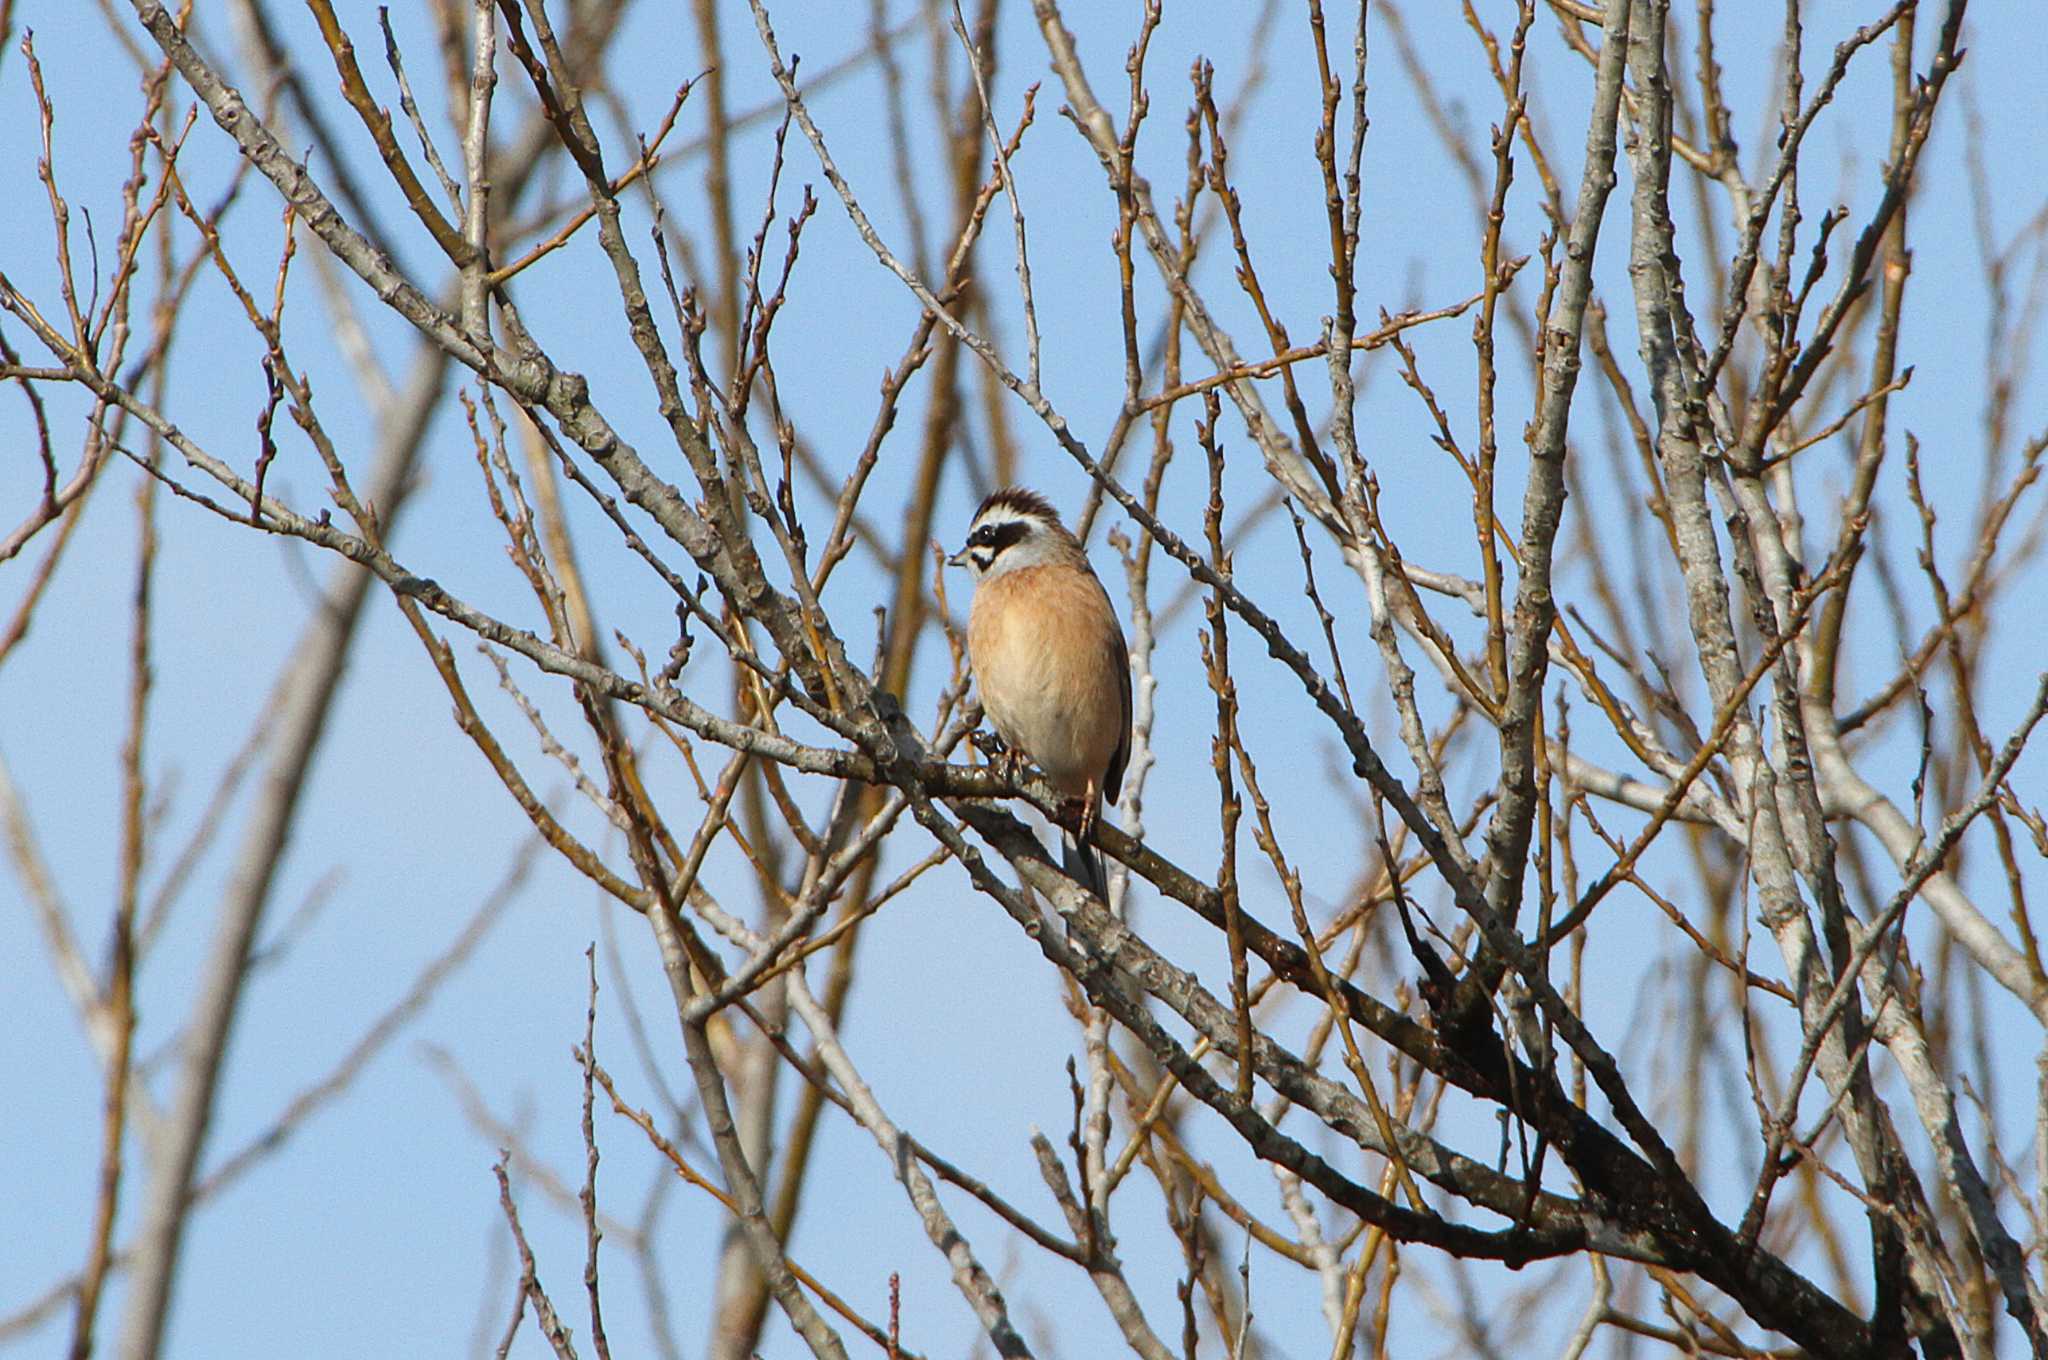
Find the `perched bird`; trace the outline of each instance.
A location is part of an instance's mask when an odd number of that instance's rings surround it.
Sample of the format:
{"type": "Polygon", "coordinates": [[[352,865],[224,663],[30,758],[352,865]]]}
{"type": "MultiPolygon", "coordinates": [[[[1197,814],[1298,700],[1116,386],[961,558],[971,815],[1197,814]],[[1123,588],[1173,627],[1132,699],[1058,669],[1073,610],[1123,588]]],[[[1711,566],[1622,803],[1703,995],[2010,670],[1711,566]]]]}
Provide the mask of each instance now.
{"type": "Polygon", "coordinates": [[[977,510],[964,547],[948,561],[969,569],[976,583],[968,630],[968,646],[985,713],[1013,755],[1027,755],[1060,793],[1081,803],[1078,833],[1062,829],[1062,862],[1068,873],[1107,902],[1107,876],[1099,853],[1089,842],[1104,799],[1116,800],[1131,748],[1132,698],[1127,646],[1118,618],[1079,541],[1062,524],[1049,502],[1033,491],[1011,486],[992,493],[977,510]]]}

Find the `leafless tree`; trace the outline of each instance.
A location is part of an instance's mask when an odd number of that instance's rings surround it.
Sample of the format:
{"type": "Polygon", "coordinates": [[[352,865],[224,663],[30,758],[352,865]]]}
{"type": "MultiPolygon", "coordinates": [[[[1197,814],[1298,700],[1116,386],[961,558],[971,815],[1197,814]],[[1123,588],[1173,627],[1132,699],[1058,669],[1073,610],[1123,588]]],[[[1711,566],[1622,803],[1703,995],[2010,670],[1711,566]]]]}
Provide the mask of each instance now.
{"type": "MultiPolygon", "coordinates": [[[[2048,1357],[2048,1058],[2048,980],[2030,917],[2048,850],[2032,736],[2048,704],[2039,628],[2047,425],[2028,366],[2048,274],[2048,200],[1986,158],[1964,45],[2032,42],[2023,13],[1897,0],[1836,31],[1789,0],[1769,30],[1708,0],[1470,0],[1454,26],[1421,4],[1265,6],[1230,66],[1161,74],[1163,37],[1202,51],[1202,6],[1064,16],[1057,1],[873,4],[856,22],[766,0],[642,12],[619,0],[442,0],[407,15],[336,5],[102,3],[141,85],[113,231],[81,214],[36,40],[24,32],[0,74],[33,115],[1,172],[47,210],[40,254],[0,258],[0,377],[12,390],[0,683],[51,602],[93,491],[132,487],[136,506],[123,711],[88,721],[120,736],[112,915],[75,906],[26,786],[0,764],[0,816],[42,955],[90,1040],[102,1089],[88,1253],[12,1290],[0,1336],[69,1335],[69,1354],[158,1355],[197,1218],[340,1098],[474,950],[538,862],[572,871],[637,927],[591,911],[614,980],[658,959],[668,1004],[601,990],[595,949],[580,1041],[582,1164],[558,1172],[445,1054],[434,1061],[497,1157],[512,1312],[481,1344],[604,1354],[624,1308],[667,1354],[937,1354],[959,1304],[997,1355],[1072,1354],[1086,1291],[1138,1356],[1564,1352],[2048,1357]],[[491,794],[517,806],[532,834],[416,978],[246,1144],[208,1138],[272,935],[287,844],[327,834],[308,789],[366,613],[391,608],[411,631],[491,794]],[[1130,775],[1098,843],[1116,865],[1107,902],[1063,874],[1040,826],[1077,811],[967,743],[981,720],[939,557],[979,492],[1015,479],[1085,488],[1072,522],[1115,550],[1136,694],[1130,775]],[[875,914],[936,898],[1008,920],[1072,1014],[1019,1016],[1072,1085],[1065,1138],[978,1123],[960,1147],[892,1110],[848,1024],[875,914]],[[161,729],[161,540],[223,531],[318,549],[317,601],[184,844],[169,845],[146,746],[161,729]],[[1949,343],[1908,300],[1925,222],[1969,218],[1989,363],[1925,431],[1897,418],[1916,368],[1949,343]],[[906,1205],[959,1296],[901,1306],[836,1283],[850,1263],[805,1253],[799,1213],[901,1214],[906,1205]],[[1380,233],[1379,175],[1456,201],[1472,240],[1416,247],[1380,233]],[[207,940],[170,1017],[137,1006],[167,928],[207,940]],[[679,1192],[726,1229],[709,1262],[662,1256],[660,1205],[679,1192]],[[585,1299],[570,1308],[520,1195],[579,1226],[585,1299]],[[636,1212],[599,1193],[599,1128],[663,1178],[636,1212]],[[859,271],[896,291],[908,333],[833,308],[834,275],[859,271]],[[475,463],[474,494],[414,509],[432,448],[475,463]],[[460,549],[463,514],[495,527],[524,595],[460,549]],[[232,419],[175,377],[233,352],[232,419]],[[1394,146],[1368,133],[1383,99],[1412,105],[1431,136],[1394,146]],[[1429,267],[1402,297],[1363,281],[1365,261],[1413,253],[1429,267]],[[631,47],[657,31],[680,54],[671,84],[651,89],[631,47]],[[561,288],[601,297],[608,335],[557,323],[561,288]],[[598,1061],[605,1009],[641,1053],[635,1079],[598,1061]],[[834,358],[882,378],[866,410],[822,380],[834,358]],[[1028,1146],[1044,1185],[1005,1184],[988,1150],[1028,1146]],[[1260,1309],[1275,1276],[1306,1280],[1311,1317],[1260,1309]],[[1093,253],[1060,250],[1075,216],[1113,225],[1093,253]],[[637,1296],[600,1271],[601,1240],[638,1268],[637,1296]],[[1068,1316],[1040,1322],[1014,1304],[1018,1283],[1068,1316]],[[825,1162],[828,1124],[874,1144],[825,1162]],[[836,114],[829,93],[850,79],[875,98],[836,114]],[[830,65],[798,61],[797,41],[844,45],[830,65]]],[[[970,1107],[989,1073],[957,1055],[927,1080],[970,1107]]],[[[892,1030],[944,1030],[948,1017],[899,994],[892,1030]]]]}

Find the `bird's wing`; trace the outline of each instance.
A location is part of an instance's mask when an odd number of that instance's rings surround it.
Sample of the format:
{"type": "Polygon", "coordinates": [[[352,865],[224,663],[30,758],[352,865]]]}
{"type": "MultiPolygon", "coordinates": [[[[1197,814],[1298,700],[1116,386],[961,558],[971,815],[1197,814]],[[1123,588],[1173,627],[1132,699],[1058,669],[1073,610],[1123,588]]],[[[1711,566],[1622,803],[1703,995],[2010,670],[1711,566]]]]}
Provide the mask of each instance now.
{"type": "Polygon", "coordinates": [[[1106,771],[1103,785],[1107,802],[1116,803],[1131,749],[1133,712],[1132,686],[1127,642],[1120,626],[1115,626],[1115,668],[1119,686],[1121,710],[1120,736],[1106,771]]]}

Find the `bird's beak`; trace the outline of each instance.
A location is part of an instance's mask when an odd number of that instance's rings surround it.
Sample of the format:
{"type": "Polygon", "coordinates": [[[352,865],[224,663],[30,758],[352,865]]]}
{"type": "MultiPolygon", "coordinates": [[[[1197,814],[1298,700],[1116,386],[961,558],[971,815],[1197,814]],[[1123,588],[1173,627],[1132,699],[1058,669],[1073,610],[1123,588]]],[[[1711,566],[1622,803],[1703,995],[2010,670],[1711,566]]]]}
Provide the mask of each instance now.
{"type": "Polygon", "coordinates": [[[970,566],[967,548],[963,548],[946,559],[948,566],[965,567],[970,566]]]}

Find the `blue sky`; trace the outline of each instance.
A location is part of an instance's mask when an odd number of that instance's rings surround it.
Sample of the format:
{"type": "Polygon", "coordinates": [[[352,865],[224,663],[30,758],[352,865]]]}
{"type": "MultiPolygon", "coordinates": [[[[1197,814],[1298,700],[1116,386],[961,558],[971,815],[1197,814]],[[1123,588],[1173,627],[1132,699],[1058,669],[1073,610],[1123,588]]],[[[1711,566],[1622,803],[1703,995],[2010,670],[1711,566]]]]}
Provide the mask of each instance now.
{"type": "MultiPolygon", "coordinates": [[[[506,1302],[490,1138],[473,1127],[432,1053],[445,1053],[537,1159],[572,1181],[582,1161],[572,1044],[583,1034],[584,955],[610,908],[544,855],[483,943],[349,1092],[194,1220],[168,1353],[353,1355],[373,1344],[444,1355],[501,1326],[506,1302]]],[[[493,890],[525,835],[524,821],[455,726],[426,657],[386,597],[373,597],[265,929],[274,939],[309,896],[323,903],[250,987],[207,1164],[238,1148],[337,1060],[493,890]]],[[[1033,1124],[1059,1139],[1069,1116],[1063,1059],[1080,1048],[1054,978],[1032,945],[948,867],[871,922],[845,1039],[892,1116],[1038,1214],[1053,1215],[1024,1140],[1033,1124]]],[[[2023,15],[1984,4],[1922,165],[1902,356],[1916,378],[1893,402],[1892,428],[1918,434],[1929,487],[1948,497],[1938,543],[1952,565],[1975,493],[1988,316],[1964,167],[1966,119],[1978,119],[1994,238],[2004,242],[2042,208],[2037,134],[2048,113],[2023,15]]],[[[102,948],[114,891],[137,473],[117,464],[104,476],[28,639],[0,671],[0,743],[89,954],[102,948]]],[[[163,501],[147,765],[164,810],[148,884],[159,882],[261,704],[332,564],[314,552],[163,501]]],[[[1153,43],[1142,168],[1165,203],[1181,183],[1186,69],[1201,54],[1233,93],[1259,56],[1267,71],[1232,146],[1264,287],[1301,344],[1331,307],[1311,144],[1316,98],[1304,24],[1283,12],[1266,46],[1253,42],[1254,5],[1171,12],[1153,43]]],[[[0,1219],[31,1230],[0,1233],[0,1315],[82,1261],[97,1148],[98,1069],[11,878],[0,880],[0,957],[11,958],[0,1057],[15,1116],[0,1122],[0,1219]]],[[[992,96],[1005,125],[1038,81],[1038,121],[1013,167],[1027,213],[1048,394],[1091,449],[1108,431],[1122,396],[1111,200],[1093,157],[1067,121],[1028,13],[1006,16],[992,96]]],[[[865,439],[879,374],[901,354],[917,305],[864,251],[795,135],[780,210],[809,182],[822,197],[776,338],[782,397],[827,465],[843,469],[865,439]]],[[[1373,21],[1360,297],[1363,309],[1441,306],[1477,290],[1479,244],[1464,183],[1442,152],[1383,17],[1373,21]]],[[[888,1273],[903,1273],[906,1341],[930,1356],[967,1354],[976,1330],[865,1134],[831,1114],[792,1252],[872,1317],[885,1313],[888,1273]]],[[[57,174],[75,209],[110,239],[140,94],[97,14],[23,4],[57,109],[57,174]]],[[[1365,849],[1330,746],[1286,676],[1241,642],[1247,732],[1316,904],[1341,898],[1365,849]]],[[[650,460],[683,481],[588,232],[519,283],[525,317],[650,460]]],[[[1367,366],[1357,417],[1392,531],[1412,560],[1473,573],[1469,495],[1387,354],[1367,366]]],[[[484,505],[456,404],[446,401],[394,546],[405,562],[504,618],[536,620],[484,505]]],[[[1186,867],[1212,873],[1219,834],[1205,765],[1213,702],[1201,683],[1192,609],[1161,638],[1160,749],[1146,820],[1150,839],[1186,867]]],[[[1604,906],[1590,953],[1590,1016],[1647,1091],[1678,1081],[1653,1044],[1679,944],[1634,897],[1604,906]]],[[[192,436],[246,468],[261,394],[260,349],[219,287],[203,283],[171,364],[171,410],[192,436]]],[[[1114,1331],[1078,1272],[1011,1247],[996,1220],[964,1201],[954,1211],[1045,1354],[1105,1354],[1114,1331]]],[[[1809,222],[1839,200],[1854,230],[1875,201],[1889,84],[1882,52],[1866,55],[1814,132],[1802,185],[1809,222]]],[[[25,61],[0,59],[0,166],[23,206],[0,219],[0,270],[48,310],[56,305],[25,61]]],[[[248,793],[148,961],[138,1051],[161,1050],[187,1006],[248,793]]],[[[876,70],[867,67],[813,101],[825,137],[880,230],[906,252],[876,70]]],[[[658,1100],[619,1016],[627,986],[644,1006],[670,1088],[688,1084],[645,928],[613,912],[626,974],[604,974],[597,1051],[638,1104],[658,1100]]],[[[374,431],[338,357],[305,243],[295,268],[289,341],[338,443],[363,463],[374,431]]],[[[617,48],[616,92],[636,125],[650,127],[702,58],[675,12],[641,9],[617,48]]],[[[700,1347],[720,1212],[704,1195],[674,1186],[659,1227],[675,1331],[688,1355],[700,1347]]],[[[578,508],[582,557],[603,621],[660,654],[674,628],[662,585],[578,508]]],[[[1445,6],[1408,5],[1409,33],[1451,114],[1480,144],[1499,111],[1476,40],[1445,6]]],[[[1776,62],[1777,18],[1731,4],[1719,40],[1746,171],[1772,152],[1761,114],[1776,62]]],[[[1575,185],[1590,81],[1542,18],[1531,35],[1532,109],[1565,183],[1575,185]]],[[[1316,1354],[1323,1330],[1310,1277],[1254,1249],[1256,1324],[1283,1354],[1316,1354]]],[[[1980,718],[1995,742],[2017,718],[2048,655],[2035,628],[2019,625],[1994,638],[1980,718]]],[[[1286,520],[1269,518],[1240,551],[1240,580],[1294,627],[1311,629],[1286,520]]],[[[1134,1281],[1161,1329],[1173,1326],[1173,1254],[1142,1184],[1118,1219],[1134,1281]]],[[[578,1317],[582,1225],[522,1179],[524,1219],[556,1300],[578,1317]]],[[[1414,333],[1415,352],[1464,441],[1473,439],[1470,323],[1454,319],[1414,333]]],[[[817,71],[866,41],[861,7],[780,6],[782,45],[817,71]]],[[[662,1171],[630,1125],[600,1114],[605,1203],[629,1217],[662,1171]]],[[[1068,12],[1104,103],[1122,116],[1126,6],[1068,12]]],[[[1332,555],[1319,559],[1354,689],[1384,694],[1358,591],[1332,555]]],[[[245,276],[268,283],[281,231],[268,185],[249,184],[228,239],[245,276]]],[[[470,643],[451,637],[475,697],[544,790],[560,785],[470,643]]],[[[23,401],[0,392],[0,507],[27,506],[38,484],[23,401]]],[[[1013,405],[1026,478],[1064,507],[1080,504],[1085,476],[1013,405]]],[[[1501,507],[1516,508],[1527,382],[1503,327],[1501,507]]],[[[1145,895],[1136,910],[1164,947],[1221,988],[1223,946],[1145,895]]],[[[774,96],[745,7],[723,9],[734,109],[774,96]]],[[[1623,171],[1596,272],[1630,371],[1623,171]]],[[[979,281],[1000,303],[999,346],[1022,362],[1008,223],[989,230],[979,281]]],[[[607,1256],[608,1322],[621,1353],[644,1351],[649,1323],[627,1260],[607,1256]]],[[[865,502],[889,526],[912,470],[919,387],[865,502]]],[[[825,599],[859,653],[882,581],[854,562],[825,599]]],[[[2018,1161],[2028,1130],[2032,1043],[2019,1044],[1993,1107],[2018,1161]]],[[[202,116],[185,157],[195,199],[212,202],[232,172],[226,139],[202,116]]],[[[1806,12],[1808,81],[1870,7],[1816,2],[1806,12]]],[[[759,220],[770,125],[741,135],[733,176],[741,223],[759,220]]],[[[661,180],[667,208],[702,244],[701,159],[685,158],[661,180]]],[[[1809,520],[1826,528],[1847,459],[1823,447],[1802,472],[1809,520]]],[[[324,480],[305,444],[287,440],[269,485],[312,507],[324,480]]],[[[1896,458],[1879,493],[1891,556],[1910,575],[1913,535],[1896,458]]],[[[1257,324],[1230,284],[1218,228],[1205,282],[1247,353],[1257,324]]],[[[1167,481],[1167,518],[1186,534],[1200,527],[1200,464],[1184,460],[1167,481]]],[[[1231,504],[1249,507],[1265,481],[1239,428],[1226,423],[1231,504]]],[[[1887,789],[1906,789],[1916,734],[1898,730],[1867,753],[1887,789]]],[[[1516,253],[1533,250],[1541,225],[1524,159],[1506,231],[1516,253]]],[[[1615,533],[1633,510],[1596,477],[1572,511],[1615,533]]],[[[400,323],[369,317],[377,358],[396,380],[416,346],[400,323]]],[[[1439,1352],[1452,1343],[1421,1311],[1397,1321],[1395,1353],[1439,1352]]],[[[1896,664],[1886,627],[1851,658],[1852,694],[1896,664]]],[[[1603,468],[1610,412],[1587,401],[1574,452],[1603,468]]],[[[390,95],[370,11],[347,7],[374,90],[390,95]]],[[[938,524],[949,542],[963,531],[976,489],[952,475],[938,524]]],[[[1452,1107],[1445,1136],[1489,1156],[1491,1119],[1452,1107]]],[[[393,14],[426,101],[434,59],[411,15],[393,14]]],[[[931,55],[921,36],[899,52],[915,117],[931,55]]],[[[0,567],[0,606],[12,611],[42,544],[0,567]]],[[[80,404],[52,396],[59,460],[75,456],[80,404]]],[[[1265,1173],[1236,1163],[1229,1182],[1263,1211],[1278,1213],[1265,1173]]],[[[928,714],[945,659],[922,654],[908,708],[928,714]]],[[[1730,1147],[1733,1174],[1708,1186],[1732,1214],[1755,1149],[1730,1147]]],[[[515,667],[565,733],[575,727],[567,694],[515,667]]],[[[1583,1302],[1584,1267],[1563,1267],[1553,1326],[1583,1302]]],[[[650,767],[687,820],[687,774],[672,757],[650,767]]],[[[2022,1013],[1994,992],[1974,1030],[1996,1036],[2022,1013]]],[[[430,241],[398,232],[400,262],[433,279],[430,241]]],[[[2043,426],[2038,382],[2016,393],[2015,428],[2043,426]]],[[[65,1329],[55,1323],[16,1342],[17,1354],[51,1354],[65,1329]]],[[[293,51],[318,54],[309,20],[280,17],[293,51]]],[[[914,174],[937,177],[936,143],[916,129],[914,174]]],[[[1361,704],[1390,751],[1398,749],[1384,698],[1361,704]]],[[[1157,318],[1163,293],[1140,263],[1139,313],[1157,318]]],[[[1285,903],[1263,879],[1247,899],[1276,922],[1285,903]]],[[[1475,1271],[1480,1291],[1530,1286],[1530,1278],[1475,1271]]],[[[801,1348],[773,1324],[762,1353],[777,1360],[801,1348]]],[[[2019,789],[2045,787],[2038,754],[2014,776],[2019,789]]],[[[1221,1159],[1229,1141],[1197,1125],[1194,1145],[1221,1159]]],[[[1503,305],[1534,307],[1533,267],[1503,305]]],[[[897,868],[927,847],[913,832],[887,862],[897,868]]],[[[572,801],[571,824],[600,841],[596,817],[572,801]]],[[[33,341],[10,319],[4,333],[34,363],[33,341]]],[[[331,77],[311,80],[340,117],[331,77]]],[[[1427,711],[1448,709],[1425,676],[1427,711]]]]}

